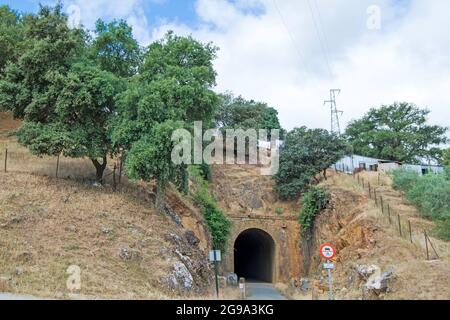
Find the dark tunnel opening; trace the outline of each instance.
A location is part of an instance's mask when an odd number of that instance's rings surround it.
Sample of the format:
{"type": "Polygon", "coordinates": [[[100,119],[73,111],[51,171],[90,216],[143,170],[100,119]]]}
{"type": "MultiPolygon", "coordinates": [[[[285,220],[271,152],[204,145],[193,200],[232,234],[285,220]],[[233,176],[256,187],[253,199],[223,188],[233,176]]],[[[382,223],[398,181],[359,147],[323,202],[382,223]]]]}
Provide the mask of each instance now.
{"type": "Polygon", "coordinates": [[[234,246],[234,269],[238,277],[243,277],[249,280],[253,280],[272,283],[273,281],[274,258],[275,254],[275,243],[271,236],[263,230],[255,229],[250,229],[241,233],[236,240],[234,246]]]}

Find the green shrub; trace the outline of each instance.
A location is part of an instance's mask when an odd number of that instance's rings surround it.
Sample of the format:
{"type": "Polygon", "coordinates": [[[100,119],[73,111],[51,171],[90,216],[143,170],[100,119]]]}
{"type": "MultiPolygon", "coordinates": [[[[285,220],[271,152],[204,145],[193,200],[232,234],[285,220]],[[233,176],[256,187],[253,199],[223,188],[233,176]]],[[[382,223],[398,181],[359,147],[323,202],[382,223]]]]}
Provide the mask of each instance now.
{"type": "Polygon", "coordinates": [[[327,190],[321,187],[313,186],[303,195],[302,200],[302,206],[299,217],[299,222],[301,226],[302,232],[302,236],[307,240],[311,239],[311,234],[316,216],[324,209],[325,209],[329,201],[329,194],[327,190]]]}
{"type": "Polygon", "coordinates": [[[420,177],[416,172],[409,170],[401,169],[397,169],[399,170],[395,170],[392,172],[393,180],[393,187],[398,190],[401,190],[405,192],[411,189],[416,184],[420,177]]]}
{"type": "Polygon", "coordinates": [[[208,181],[204,179],[204,172],[200,166],[193,166],[189,168],[189,175],[194,185],[193,199],[195,204],[201,208],[204,217],[207,224],[213,240],[213,245],[214,249],[218,249],[224,252],[226,251],[228,239],[231,231],[231,222],[217,206],[215,198],[210,194],[208,181]]]}
{"type": "Polygon", "coordinates": [[[436,223],[436,227],[433,233],[435,236],[441,239],[446,241],[450,241],[450,219],[446,219],[448,220],[437,220],[436,223]]]}
{"type": "Polygon", "coordinates": [[[444,174],[429,174],[421,176],[414,172],[405,170],[396,170],[392,173],[393,177],[393,185],[395,189],[403,191],[408,201],[415,205],[423,217],[433,219],[436,223],[436,227],[434,234],[440,238],[446,240],[450,239],[450,228],[449,224],[450,220],[450,170],[447,168],[444,174]]]}
{"type": "Polygon", "coordinates": [[[275,213],[278,215],[282,215],[283,214],[283,210],[282,209],[278,207],[278,208],[275,209],[275,213]]]}

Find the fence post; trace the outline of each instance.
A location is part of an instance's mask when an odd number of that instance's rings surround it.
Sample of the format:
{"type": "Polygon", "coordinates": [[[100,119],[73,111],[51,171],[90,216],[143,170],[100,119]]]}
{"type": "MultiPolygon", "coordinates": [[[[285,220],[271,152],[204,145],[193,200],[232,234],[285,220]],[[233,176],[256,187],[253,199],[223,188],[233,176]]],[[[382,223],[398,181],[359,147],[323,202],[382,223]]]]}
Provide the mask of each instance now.
{"type": "Polygon", "coordinates": [[[59,153],[57,157],[56,172],[56,178],[58,178],[59,166],[60,161],[60,157],[59,153]]]}
{"type": "Polygon", "coordinates": [[[378,208],[378,200],[377,195],[376,188],[374,188],[374,193],[375,203],[378,208]]]}
{"type": "Polygon", "coordinates": [[[370,199],[372,194],[371,193],[371,186],[369,181],[368,185],[369,191],[369,197],[370,199]]]}
{"type": "Polygon", "coordinates": [[[426,248],[427,260],[428,262],[430,259],[429,252],[428,243],[428,239],[426,231],[424,229],[424,235],[426,248]]]}
{"type": "Polygon", "coordinates": [[[113,191],[116,191],[116,186],[117,188],[116,181],[116,164],[114,164],[113,173],[113,191]]]}
{"type": "Polygon", "coordinates": [[[412,221],[408,220],[408,226],[409,230],[410,242],[413,243],[412,232],[411,222],[412,221]]]}
{"type": "Polygon", "coordinates": [[[398,214],[398,221],[399,231],[400,237],[404,236],[402,234],[401,219],[400,214],[398,214]]]}
{"type": "Polygon", "coordinates": [[[429,235],[426,235],[429,243],[430,243],[431,246],[435,254],[437,259],[440,259],[438,254],[431,240],[428,236],[429,235]]]}
{"type": "Polygon", "coordinates": [[[120,156],[119,171],[119,178],[118,180],[120,186],[121,184],[122,173],[123,167],[123,155],[120,156]]]}
{"type": "Polygon", "coordinates": [[[382,196],[380,196],[380,201],[382,214],[384,215],[384,202],[382,196]]]}
{"type": "Polygon", "coordinates": [[[392,224],[391,215],[391,210],[389,202],[388,204],[388,216],[389,224],[391,225],[392,224]]]}
{"type": "Polygon", "coordinates": [[[4,171],[6,174],[7,170],[7,162],[8,154],[8,150],[6,147],[5,152],[4,167],[4,171]]]}

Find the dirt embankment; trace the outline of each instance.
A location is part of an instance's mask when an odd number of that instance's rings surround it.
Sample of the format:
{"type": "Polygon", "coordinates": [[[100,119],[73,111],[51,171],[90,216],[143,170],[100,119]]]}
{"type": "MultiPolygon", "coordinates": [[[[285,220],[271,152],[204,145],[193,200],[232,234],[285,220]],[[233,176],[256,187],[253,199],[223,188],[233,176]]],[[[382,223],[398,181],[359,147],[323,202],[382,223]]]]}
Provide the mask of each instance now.
{"type": "MultiPolygon", "coordinates": [[[[316,219],[309,275],[311,286],[319,289],[319,294],[326,295],[327,287],[326,274],[322,267],[318,254],[319,246],[324,243],[331,242],[336,246],[338,254],[335,260],[337,269],[333,270],[336,299],[450,299],[450,265],[449,254],[450,244],[436,239],[432,239],[440,254],[441,260],[426,261],[426,256],[423,246],[418,239],[414,239],[414,245],[409,240],[399,236],[396,227],[388,222],[374,202],[368,198],[367,194],[352,177],[341,175],[334,175],[327,181],[322,184],[330,190],[331,196],[330,207],[316,219]],[[381,273],[386,272],[392,274],[387,281],[387,288],[369,291],[365,290],[371,273],[362,276],[361,271],[366,267],[373,267],[381,273]]],[[[410,218],[420,225],[428,225],[427,220],[422,219],[411,210],[407,210],[410,218]]],[[[399,198],[396,204],[393,195],[390,201],[394,207],[408,205],[399,198]]],[[[386,195],[395,193],[386,182],[383,190],[386,195]]],[[[298,298],[304,298],[305,295],[296,294],[298,298]]]]}
{"type": "Polygon", "coordinates": [[[199,212],[173,190],[169,192],[167,200],[170,211],[167,215],[156,214],[151,203],[152,194],[146,188],[136,188],[134,193],[127,191],[113,193],[109,187],[96,187],[91,184],[66,180],[60,180],[24,173],[0,173],[0,291],[51,298],[83,298],[160,299],[207,296],[211,293],[213,275],[207,261],[208,238],[199,212]],[[69,290],[67,282],[75,269],[67,269],[71,266],[77,266],[81,272],[80,290],[69,290]]]}
{"type": "Polygon", "coordinates": [[[212,171],[213,181],[212,186],[212,190],[218,202],[220,208],[224,210],[229,216],[236,216],[240,217],[248,215],[258,218],[266,216],[277,216],[283,218],[288,217],[295,218],[298,211],[298,204],[294,201],[281,201],[278,197],[274,189],[274,182],[271,176],[265,176],[261,175],[262,168],[254,165],[214,165],[212,171]]]}

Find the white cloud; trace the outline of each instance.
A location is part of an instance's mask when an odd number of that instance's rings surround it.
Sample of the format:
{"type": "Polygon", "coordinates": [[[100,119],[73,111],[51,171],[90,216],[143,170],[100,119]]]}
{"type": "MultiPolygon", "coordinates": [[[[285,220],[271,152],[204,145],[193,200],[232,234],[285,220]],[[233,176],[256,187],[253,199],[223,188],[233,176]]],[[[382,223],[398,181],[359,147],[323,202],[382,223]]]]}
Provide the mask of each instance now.
{"type": "Polygon", "coordinates": [[[92,21],[99,15],[126,19],[133,25],[137,38],[145,44],[159,38],[169,29],[184,35],[189,34],[205,42],[212,41],[221,48],[215,65],[218,73],[218,91],[230,90],[245,97],[268,102],[279,110],[282,123],[288,129],[301,125],[329,128],[329,111],[323,104],[330,88],[339,87],[343,90],[338,102],[344,113],[343,124],[362,115],[371,107],[406,100],[431,109],[431,122],[448,126],[450,117],[450,95],[446,94],[450,86],[450,31],[447,14],[450,10],[450,3],[446,0],[434,0],[432,4],[422,0],[334,0],[197,0],[195,8],[201,23],[193,29],[176,21],[161,21],[156,29],[150,31],[141,0],[120,1],[116,0],[102,1],[73,0],[72,3],[82,4],[82,21],[92,21]],[[366,25],[368,17],[367,8],[374,4],[381,8],[381,30],[369,30],[366,25]],[[324,50],[329,58],[332,74],[327,70],[324,50]],[[318,31],[311,16],[308,1],[312,7],[318,31]],[[323,49],[319,40],[317,32],[321,34],[323,49]]]}

